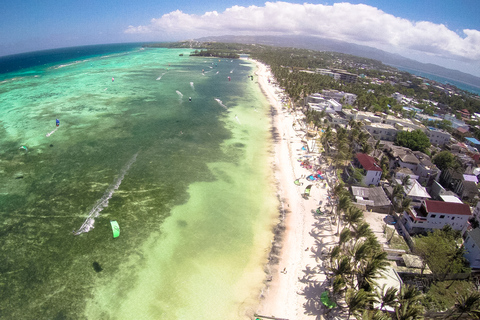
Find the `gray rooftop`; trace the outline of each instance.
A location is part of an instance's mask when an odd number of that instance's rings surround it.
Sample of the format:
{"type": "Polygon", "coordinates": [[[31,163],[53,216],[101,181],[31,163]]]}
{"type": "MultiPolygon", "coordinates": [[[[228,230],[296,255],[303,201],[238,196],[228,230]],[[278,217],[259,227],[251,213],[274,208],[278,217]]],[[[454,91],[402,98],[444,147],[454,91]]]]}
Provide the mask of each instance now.
{"type": "Polygon", "coordinates": [[[374,206],[387,206],[392,204],[389,199],[385,193],[382,187],[376,187],[366,188],[362,187],[352,186],[352,193],[357,200],[357,202],[367,204],[374,206]],[[368,201],[361,201],[362,199],[368,201]]]}

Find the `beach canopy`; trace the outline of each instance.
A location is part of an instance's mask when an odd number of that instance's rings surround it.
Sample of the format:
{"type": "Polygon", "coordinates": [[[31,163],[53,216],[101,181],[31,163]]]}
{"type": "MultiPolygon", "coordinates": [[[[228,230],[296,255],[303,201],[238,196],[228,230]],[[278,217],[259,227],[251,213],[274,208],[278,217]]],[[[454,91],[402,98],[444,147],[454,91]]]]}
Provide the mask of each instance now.
{"type": "Polygon", "coordinates": [[[310,195],[310,190],[311,192],[312,185],[308,185],[305,190],[305,194],[308,195],[310,195]]]}
{"type": "Polygon", "coordinates": [[[110,222],[112,229],[113,234],[113,238],[117,238],[120,234],[120,229],[119,225],[117,221],[110,221],[110,222]]]}
{"type": "Polygon", "coordinates": [[[336,307],[337,306],[335,302],[331,300],[330,299],[330,298],[327,291],[324,291],[321,295],[320,299],[323,304],[328,308],[331,309],[336,307]]]}
{"type": "Polygon", "coordinates": [[[294,182],[295,185],[300,185],[300,183],[299,179],[296,179],[294,182]]]}

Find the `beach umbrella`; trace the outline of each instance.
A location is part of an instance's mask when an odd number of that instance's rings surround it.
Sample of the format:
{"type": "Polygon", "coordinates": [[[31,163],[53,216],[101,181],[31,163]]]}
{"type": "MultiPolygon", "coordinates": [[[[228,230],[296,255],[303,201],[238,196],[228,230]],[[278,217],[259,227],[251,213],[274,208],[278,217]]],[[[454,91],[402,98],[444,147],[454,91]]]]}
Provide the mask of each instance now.
{"type": "Polygon", "coordinates": [[[327,291],[324,291],[321,295],[320,299],[323,304],[328,308],[331,309],[336,307],[337,306],[335,302],[330,300],[329,296],[327,291]]]}
{"type": "Polygon", "coordinates": [[[296,179],[294,182],[294,184],[298,186],[299,184],[300,186],[300,182],[299,179],[296,179]]]}
{"type": "Polygon", "coordinates": [[[305,190],[304,194],[307,196],[311,195],[310,194],[310,190],[311,192],[312,185],[308,185],[305,190]]]}

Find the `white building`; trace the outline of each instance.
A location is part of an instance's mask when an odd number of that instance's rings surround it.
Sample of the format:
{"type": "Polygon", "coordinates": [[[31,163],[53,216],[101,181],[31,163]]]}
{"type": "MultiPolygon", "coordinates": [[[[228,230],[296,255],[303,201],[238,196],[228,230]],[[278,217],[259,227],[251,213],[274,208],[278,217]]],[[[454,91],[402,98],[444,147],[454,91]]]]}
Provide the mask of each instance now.
{"type": "Polygon", "coordinates": [[[431,197],[428,193],[425,188],[421,186],[419,182],[417,180],[409,179],[409,185],[404,186],[404,191],[406,196],[412,199],[412,206],[420,207],[423,202],[424,201],[431,198],[431,197]]]}
{"type": "Polygon", "coordinates": [[[409,233],[419,233],[436,229],[441,229],[448,224],[455,230],[463,230],[466,226],[468,222],[468,219],[472,217],[470,207],[466,204],[443,202],[444,201],[425,200],[419,208],[411,207],[405,211],[404,211],[402,219],[406,228],[409,233]]]}
{"type": "Polygon", "coordinates": [[[357,153],[355,158],[358,165],[365,170],[365,174],[362,182],[366,185],[372,185],[377,186],[381,178],[382,173],[382,169],[377,163],[374,158],[366,154],[361,153],[357,153]]]}
{"type": "Polygon", "coordinates": [[[333,99],[339,102],[342,102],[346,104],[352,105],[355,103],[357,96],[356,94],[348,93],[342,91],[334,90],[322,90],[322,94],[327,98],[333,99]]]}
{"type": "Polygon", "coordinates": [[[431,144],[439,146],[442,146],[450,142],[451,138],[451,134],[443,130],[432,127],[428,127],[425,131],[428,137],[431,144]]]}
{"type": "Polygon", "coordinates": [[[470,267],[476,269],[480,268],[480,229],[476,228],[468,232],[464,242],[464,247],[467,253],[463,256],[470,262],[470,267]]]}
{"type": "Polygon", "coordinates": [[[396,137],[397,132],[397,128],[391,125],[380,123],[372,123],[368,120],[364,120],[364,124],[363,128],[372,135],[375,139],[380,140],[394,141],[396,137]]]}

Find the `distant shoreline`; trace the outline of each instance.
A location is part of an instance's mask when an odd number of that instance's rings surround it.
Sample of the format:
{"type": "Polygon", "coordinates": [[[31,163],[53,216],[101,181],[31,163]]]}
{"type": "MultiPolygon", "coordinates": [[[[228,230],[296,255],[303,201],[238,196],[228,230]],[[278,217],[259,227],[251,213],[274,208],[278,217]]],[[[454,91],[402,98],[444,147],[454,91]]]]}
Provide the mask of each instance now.
{"type": "Polygon", "coordinates": [[[470,83],[450,78],[420,70],[414,69],[392,64],[388,64],[388,65],[396,68],[400,70],[400,71],[404,71],[427,79],[445,84],[449,84],[455,86],[459,89],[475,94],[480,95],[480,86],[470,83]]]}

